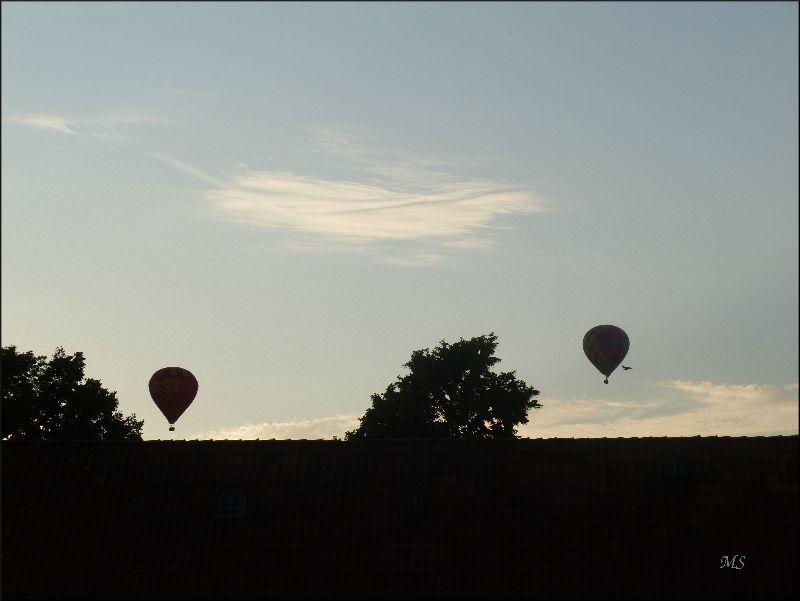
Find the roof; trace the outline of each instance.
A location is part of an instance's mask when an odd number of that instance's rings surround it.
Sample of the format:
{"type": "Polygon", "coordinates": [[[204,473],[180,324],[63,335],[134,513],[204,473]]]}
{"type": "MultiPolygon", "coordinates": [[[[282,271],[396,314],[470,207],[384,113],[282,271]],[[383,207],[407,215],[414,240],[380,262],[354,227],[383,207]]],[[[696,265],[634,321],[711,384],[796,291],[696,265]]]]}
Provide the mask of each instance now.
{"type": "Polygon", "coordinates": [[[468,440],[37,442],[2,442],[2,584],[4,598],[156,599],[329,598],[333,599],[470,598],[478,599],[637,598],[785,599],[798,597],[798,437],[750,437],[468,440]]]}

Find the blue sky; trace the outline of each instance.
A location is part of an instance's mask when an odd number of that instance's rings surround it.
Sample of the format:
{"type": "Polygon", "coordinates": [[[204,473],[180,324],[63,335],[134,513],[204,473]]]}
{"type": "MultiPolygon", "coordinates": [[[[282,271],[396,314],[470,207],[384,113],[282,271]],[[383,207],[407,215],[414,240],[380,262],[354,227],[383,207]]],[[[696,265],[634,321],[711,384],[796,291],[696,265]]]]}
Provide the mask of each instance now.
{"type": "Polygon", "coordinates": [[[56,346],[87,355],[87,373],[118,393],[121,409],[145,420],[145,438],[168,438],[167,424],[150,399],[146,384],[154,370],[174,365],[192,370],[201,385],[197,398],[178,423],[177,437],[314,438],[342,434],[402,370],[412,351],[495,331],[500,365],[540,390],[542,407],[520,431],[527,436],[724,435],[798,433],[798,12],[797,3],[2,3],[2,344],[51,355],[56,346]],[[584,332],[602,322],[620,325],[630,335],[629,372],[614,374],[608,387],[582,354],[584,332]]]}

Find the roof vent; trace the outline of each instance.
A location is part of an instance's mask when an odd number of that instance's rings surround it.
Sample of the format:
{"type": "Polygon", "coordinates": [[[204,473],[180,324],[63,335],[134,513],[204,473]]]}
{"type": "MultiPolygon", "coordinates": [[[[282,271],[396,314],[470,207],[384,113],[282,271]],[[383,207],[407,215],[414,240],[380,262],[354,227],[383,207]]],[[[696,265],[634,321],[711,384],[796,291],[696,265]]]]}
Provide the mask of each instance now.
{"type": "Polygon", "coordinates": [[[687,461],[680,459],[672,459],[664,464],[664,469],[663,471],[665,480],[688,480],[688,470],[687,461]]]}
{"type": "Polygon", "coordinates": [[[244,515],[246,504],[246,498],[239,491],[233,490],[226,490],[219,493],[217,504],[217,517],[240,517],[244,515]]]}
{"type": "Polygon", "coordinates": [[[407,511],[409,514],[416,515],[422,514],[424,510],[425,500],[423,495],[419,494],[414,494],[407,497],[407,511]]]}

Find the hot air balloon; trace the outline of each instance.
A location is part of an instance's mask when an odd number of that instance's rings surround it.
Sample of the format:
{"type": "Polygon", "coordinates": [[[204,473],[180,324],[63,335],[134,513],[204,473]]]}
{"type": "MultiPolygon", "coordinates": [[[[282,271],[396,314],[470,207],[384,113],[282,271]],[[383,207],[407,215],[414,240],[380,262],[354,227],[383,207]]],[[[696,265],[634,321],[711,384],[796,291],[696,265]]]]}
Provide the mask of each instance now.
{"type": "Polygon", "coordinates": [[[192,373],[185,369],[178,367],[165,367],[155,372],[149,382],[149,392],[155,403],[170,423],[169,431],[175,431],[174,424],[194,400],[198,390],[198,382],[192,373]]]}
{"type": "Polygon", "coordinates": [[[623,329],[613,325],[598,325],[589,330],[583,338],[583,349],[590,362],[607,378],[603,382],[608,385],[608,378],[625,357],[629,349],[629,338],[623,329]]]}

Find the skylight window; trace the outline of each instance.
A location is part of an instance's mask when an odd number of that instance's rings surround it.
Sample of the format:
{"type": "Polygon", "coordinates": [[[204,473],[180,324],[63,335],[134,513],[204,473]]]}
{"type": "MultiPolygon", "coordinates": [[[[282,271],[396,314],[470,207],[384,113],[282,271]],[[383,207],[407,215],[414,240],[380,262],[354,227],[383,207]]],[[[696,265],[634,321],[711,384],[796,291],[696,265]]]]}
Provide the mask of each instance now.
{"type": "Polygon", "coordinates": [[[423,513],[425,506],[425,500],[423,495],[419,494],[408,495],[407,502],[407,513],[414,515],[419,515],[423,513]]]}
{"type": "Polygon", "coordinates": [[[219,493],[217,505],[217,517],[240,517],[244,515],[246,504],[246,498],[239,490],[226,490],[219,493]]]}

